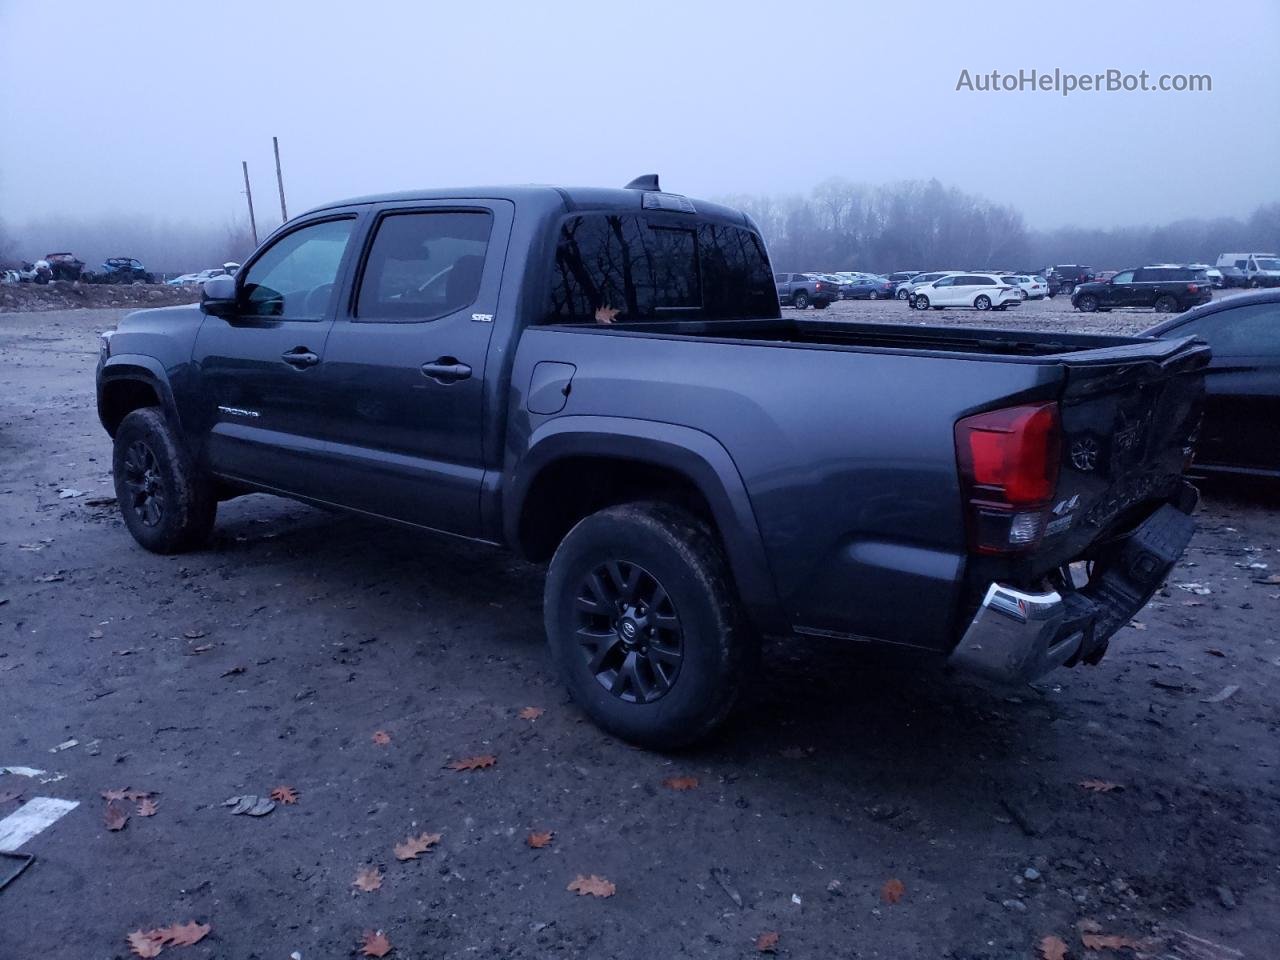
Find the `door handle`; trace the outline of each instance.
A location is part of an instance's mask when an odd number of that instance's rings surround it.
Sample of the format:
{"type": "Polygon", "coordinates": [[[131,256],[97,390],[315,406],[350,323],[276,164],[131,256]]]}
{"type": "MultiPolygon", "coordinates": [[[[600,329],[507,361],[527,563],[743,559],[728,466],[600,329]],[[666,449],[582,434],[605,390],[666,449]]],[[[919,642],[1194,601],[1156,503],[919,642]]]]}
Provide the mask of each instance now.
{"type": "Polygon", "coordinates": [[[301,369],[313,366],[319,363],[320,357],[305,347],[298,347],[281,355],[282,361],[296,368],[301,369]]]}
{"type": "Polygon", "coordinates": [[[448,384],[467,379],[471,376],[472,368],[468,365],[450,356],[444,356],[432,362],[423,364],[420,369],[424,376],[442,384],[448,384]]]}

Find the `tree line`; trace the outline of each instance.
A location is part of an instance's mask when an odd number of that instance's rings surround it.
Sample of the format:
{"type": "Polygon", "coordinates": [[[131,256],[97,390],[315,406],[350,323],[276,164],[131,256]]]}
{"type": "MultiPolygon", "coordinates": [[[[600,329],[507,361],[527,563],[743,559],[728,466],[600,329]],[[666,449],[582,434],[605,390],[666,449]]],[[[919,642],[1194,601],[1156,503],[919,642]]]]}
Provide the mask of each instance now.
{"type": "Polygon", "coordinates": [[[733,195],[721,200],[750,214],[762,231],[775,269],[789,271],[864,270],[874,272],[932,268],[1037,270],[1054,263],[1079,263],[1113,269],[1158,262],[1214,262],[1220,253],[1230,251],[1277,251],[1280,247],[1280,202],[1263,203],[1246,218],[1184,219],[1161,225],[1106,228],[1067,227],[1051,230],[1030,229],[1017,209],[947,186],[935,179],[871,186],[836,178],[821,183],[806,196],[769,196],[733,195]]]}

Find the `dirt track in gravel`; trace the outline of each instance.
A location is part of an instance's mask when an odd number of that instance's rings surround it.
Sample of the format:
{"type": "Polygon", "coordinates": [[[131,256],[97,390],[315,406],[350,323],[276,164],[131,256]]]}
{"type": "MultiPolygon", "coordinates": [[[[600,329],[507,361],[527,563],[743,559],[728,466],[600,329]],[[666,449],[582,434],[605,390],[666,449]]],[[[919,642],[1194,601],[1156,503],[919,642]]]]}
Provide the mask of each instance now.
{"type": "MultiPolygon", "coordinates": [[[[350,957],[362,930],[384,928],[399,957],[750,957],[758,934],[777,930],[783,957],[1030,959],[1041,936],[1058,933],[1083,957],[1075,924],[1091,918],[1107,932],[1152,939],[1158,956],[1188,957],[1186,932],[1266,960],[1280,941],[1280,784],[1279,780],[1280,586],[1255,582],[1280,571],[1280,516],[1274,494],[1210,491],[1186,560],[1098,668],[1061,671],[1036,686],[1012,691],[951,675],[928,664],[873,661],[847,646],[803,640],[769,645],[760,682],[723,736],[674,758],[635,750],[602,735],[565,700],[545,652],[539,610],[542,572],[499,554],[256,495],[224,505],[211,548],[175,559],[148,555],[134,544],[109,506],[109,443],[93,412],[94,329],[112,324],[118,311],[0,315],[0,765],[23,764],[66,775],[53,783],[0,775],[0,793],[72,798],[82,805],[24,846],[38,861],[0,895],[0,957],[127,957],[126,932],[196,918],[213,926],[204,942],[163,954],[183,958],[350,957]],[[125,787],[155,792],[159,813],[106,831],[100,790],[125,787]],[[223,799],[292,784],[302,799],[261,819],[229,815],[223,799]],[[618,885],[611,899],[579,898],[565,889],[577,874],[600,874],[618,885]],[[420,861],[397,862],[392,845],[424,830],[443,837],[420,861]],[[497,765],[471,774],[444,769],[451,758],[494,753],[497,765]],[[386,870],[381,890],[359,894],[350,883],[368,863],[386,870]],[[524,838],[532,829],[556,832],[548,849],[529,850],[524,838]],[[885,904],[880,891],[894,877],[906,886],[900,903],[885,904]],[[676,793],[662,781],[678,774],[699,778],[696,789],[676,793]],[[1097,794],[1078,785],[1092,778],[1124,788],[1097,794]],[[547,711],[532,723],[515,715],[529,704],[547,711]]],[[[1009,321],[1085,324],[1035,304],[1009,321]]],[[[866,318],[901,305],[846,303],[828,313],[866,318]]],[[[1152,317],[1109,314],[1102,320],[1147,325],[1152,317]]]]}

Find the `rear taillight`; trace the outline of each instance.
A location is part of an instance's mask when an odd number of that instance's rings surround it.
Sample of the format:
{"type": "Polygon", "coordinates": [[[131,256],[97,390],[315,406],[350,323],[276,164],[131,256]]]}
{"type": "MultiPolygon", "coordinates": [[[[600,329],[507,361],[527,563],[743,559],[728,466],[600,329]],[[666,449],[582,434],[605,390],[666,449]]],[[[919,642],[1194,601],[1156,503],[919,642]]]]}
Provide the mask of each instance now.
{"type": "Polygon", "coordinates": [[[979,553],[1007,553],[1029,550],[1037,545],[1043,534],[1050,504],[1056,490],[1060,467],[1061,427],[1057,403],[1010,407],[965,418],[955,424],[955,438],[958,468],[965,501],[971,547],[979,553]]]}
{"type": "Polygon", "coordinates": [[[1193,293],[1198,292],[1198,285],[1195,283],[1188,283],[1187,288],[1188,292],[1193,293]]]}

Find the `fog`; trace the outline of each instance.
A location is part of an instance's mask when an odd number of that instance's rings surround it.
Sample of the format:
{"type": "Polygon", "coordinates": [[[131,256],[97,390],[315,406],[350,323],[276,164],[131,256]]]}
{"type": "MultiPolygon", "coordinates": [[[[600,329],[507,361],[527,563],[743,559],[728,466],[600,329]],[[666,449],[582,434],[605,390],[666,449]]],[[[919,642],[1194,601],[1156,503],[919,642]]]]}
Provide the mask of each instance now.
{"type": "Polygon", "coordinates": [[[1280,4],[1243,0],[1228,7],[1146,1],[1123,3],[1076,2],[1067,8],[996,2],[950,7],[919,3],[490,3],[83,4],[66,17],[41,4],[0,3],[0,217],[21,246],[53,244],[48,224],[134,223],[142,230],[199,233],[210,252],[246,219],[240,161],[249,161],[261,235],[280,219],[270,139],[280,137],[290,214],[336,198],[417,186],[526,182],[620,185],[639,173],[658,171],[666,188],[696,196],[805,196],[833,176],[866,185],[932,180],[1018,212],[1029,229],[1096,228],[1248,216],[1279,196],[1280,124],[1280,4]],[[963,69],[973,75],[1054,69],[1081,74],[1104,71],[1209,74],[1209,92],[980,92],[955,89],[963,69]]]}

